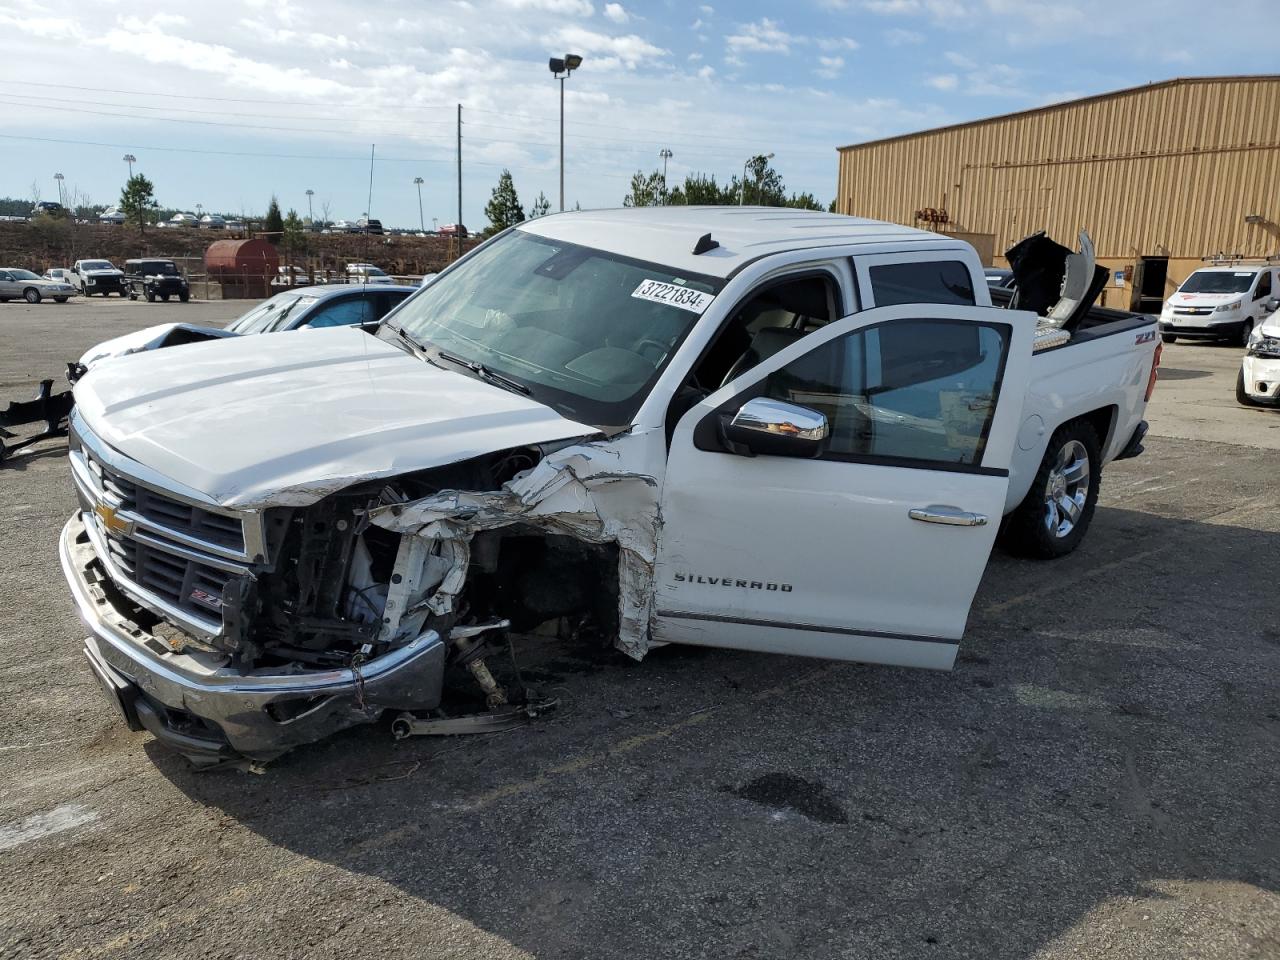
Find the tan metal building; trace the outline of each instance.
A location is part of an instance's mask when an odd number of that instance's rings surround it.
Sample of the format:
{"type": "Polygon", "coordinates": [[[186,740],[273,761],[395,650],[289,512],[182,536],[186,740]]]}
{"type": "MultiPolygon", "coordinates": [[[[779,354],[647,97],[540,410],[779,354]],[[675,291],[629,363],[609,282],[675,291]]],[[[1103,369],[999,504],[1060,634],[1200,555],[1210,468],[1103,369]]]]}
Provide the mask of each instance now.
{"type": "Polygon", "coordinates": [[[974,242],[988,263],[1004,264],[1000,254],[1025,235],[1042,229],[1070,246],[1081,228],[1090,231],[1101,263],[1113,271],[1103,303],[1153,311],[1208,254],[1224,253],[1258,257],[1280,253],[1280,75],[1176,79],[1010,114],[840,148],[837,199],[840,212],[963,234],[974,242]]]}

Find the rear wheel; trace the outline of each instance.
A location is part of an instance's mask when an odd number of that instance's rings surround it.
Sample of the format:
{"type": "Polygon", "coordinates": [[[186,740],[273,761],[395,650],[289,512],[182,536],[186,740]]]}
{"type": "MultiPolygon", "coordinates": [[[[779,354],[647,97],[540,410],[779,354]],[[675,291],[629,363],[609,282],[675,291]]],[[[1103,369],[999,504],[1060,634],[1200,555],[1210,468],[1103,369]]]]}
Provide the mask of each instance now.
{"type": "Polygon", "coordinates": [[[1161,334],[1162,342],[1167,343],[1175,343],[1177,340],[1177,336],[1173,334],[1161,334]]]}
{"type": "Polygon", "coordinates": [[[155,302],[156,294],[151,290],[147,290],[145,293],[145,297],[148,302],[155,302]]]}
{"type": "Polygon", "coordinates": [[[60,296],[52,298],[58,303],[65,303],[68,301],[68,297],[64,296],[60,296]]]}
{"type": "Polygon", "coordinates": [[[1259,404],[1246,392],[1243,370],[1243,366],[1238,373],[1236,384],[1236,399],[1239,404],[1245,406],[1256,406],[1259,404]]]}
{"type": "Polygon", "coordinates": [[[182,303],[186,303],[189,302],[190,296],[189,292],[183,292],[179,294],[179,298],[182,303]]]}
{"type": "Polygon", "coordinates": [[[1052,436],[1031,487],[1023,501],[1007,519],[1002,530],[1002,544],[1011,552],[1024,556],[1047,559],[1063,556],[1073,551],[1083,539],[1094,515],[1100,484],[1101,455],[1098,437],[1092,426],[1082,419],[1059,426],[1052,436]]]}
{"type": "Polygon", "coordinates": [[[23,297],[25,301],[31,304],[38,304],[41,300],[41,294],[36,288],[28,288],[23,292],[23,297]]]}

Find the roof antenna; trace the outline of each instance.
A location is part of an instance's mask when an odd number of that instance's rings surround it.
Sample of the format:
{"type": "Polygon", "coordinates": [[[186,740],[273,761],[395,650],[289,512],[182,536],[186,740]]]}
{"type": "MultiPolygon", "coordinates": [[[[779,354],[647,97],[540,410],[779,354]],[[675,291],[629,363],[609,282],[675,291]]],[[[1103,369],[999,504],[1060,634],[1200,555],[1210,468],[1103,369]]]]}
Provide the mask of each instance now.
{"type": "Polygon", "coordinates": [[[693,255],[699,255],[719,247],[719,243],[712,239],[710,232],[700,236],[693,249],[693,255]]]}

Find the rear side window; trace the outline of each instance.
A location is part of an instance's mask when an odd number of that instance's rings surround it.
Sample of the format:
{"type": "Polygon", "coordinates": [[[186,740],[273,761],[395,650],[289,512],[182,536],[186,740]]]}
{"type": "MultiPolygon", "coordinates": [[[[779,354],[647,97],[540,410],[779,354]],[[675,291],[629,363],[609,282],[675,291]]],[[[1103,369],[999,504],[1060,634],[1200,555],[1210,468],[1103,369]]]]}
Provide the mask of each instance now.
{"type": "Polygon", "coordinates": [[[870,267],[869,271],[875,306],[879,307],[909,303],[936,303],[970,305],[976,304],[971,274],[965,264],[959,261],[924,261],[911,263],[887,264],[870,267]]]}
{"type": "Polygon", "coordinates": [[[1263,299],[1270,296],[1272,291],[1272,272],[1269,270],[1263,270],[1253,299],[1258,300],[1263,299]]]}
{"type": "Polygon", "coordinates": [[[315,327],[327,327],[360,324],[371,322],[375,319],[373,305],[370,298],[350,298],[340,300],[332,304],[321,306],[306,321],[306,326],[315,327]]]}

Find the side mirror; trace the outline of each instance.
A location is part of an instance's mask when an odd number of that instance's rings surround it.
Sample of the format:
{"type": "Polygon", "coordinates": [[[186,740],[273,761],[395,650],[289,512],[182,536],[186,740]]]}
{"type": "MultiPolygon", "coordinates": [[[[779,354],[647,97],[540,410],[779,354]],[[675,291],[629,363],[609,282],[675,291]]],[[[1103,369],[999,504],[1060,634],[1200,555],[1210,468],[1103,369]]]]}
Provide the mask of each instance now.
{"type": "Polygon", "coordinates": [[[1266,308],[1271,311],[1280,310],[1280,298],[1272,298],[1267,302],[1266,308]]]}
{"type": "Polygon", "coordinates": [[[760,397],[747,401],[737,412],[724,429],[726,439],[735,445],[743,448],[751,455],[763,455],[816,458],[828,448],[830,429],[825,415],[809,408],[783,401],[760,397]]]}

